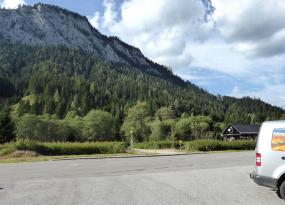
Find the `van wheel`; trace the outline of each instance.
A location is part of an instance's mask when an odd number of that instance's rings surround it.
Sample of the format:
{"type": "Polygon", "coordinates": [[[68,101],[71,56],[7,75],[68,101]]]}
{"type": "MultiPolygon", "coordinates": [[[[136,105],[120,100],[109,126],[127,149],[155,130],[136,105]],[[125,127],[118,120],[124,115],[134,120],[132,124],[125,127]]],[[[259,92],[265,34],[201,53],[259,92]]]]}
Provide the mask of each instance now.
{"type": "Polygon", "coordinates": [[[281,198],[285,200],[285,181],[283,181],[279,187],[277,191],[277,195],[281,198]]]}

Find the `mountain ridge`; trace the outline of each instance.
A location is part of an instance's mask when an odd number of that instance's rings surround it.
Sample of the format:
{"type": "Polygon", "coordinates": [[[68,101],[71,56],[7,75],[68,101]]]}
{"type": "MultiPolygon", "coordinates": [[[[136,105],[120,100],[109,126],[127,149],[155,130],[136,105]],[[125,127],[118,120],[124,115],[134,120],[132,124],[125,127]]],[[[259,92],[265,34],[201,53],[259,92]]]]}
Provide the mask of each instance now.
{"type": "MultiPolygon", "coordinates": [[[[0,39],[5,40],[9,40],[13,42],[18,42],[30,45],[40,45],[44,46],[49,45],[64,45],[71,48],[79,48],[85,51],[94,53],[108,61],[115,64],[122,64],[136,67],[141,69],[150,74],[169,78],[170,75],[173,75],[171,71],[164,66],[158,64],[145,57],[139,49],[122,41],[117,37],[111,36],[109,37],[100,33],[97,29],[92,26],[86,17],[76,13],[57,6],[39,3],[32,6],[23,5],[17,9],[0,9],[0,39]]],[[[183,83],[178,77],[175,79],[177,83],[183,83]]]]}

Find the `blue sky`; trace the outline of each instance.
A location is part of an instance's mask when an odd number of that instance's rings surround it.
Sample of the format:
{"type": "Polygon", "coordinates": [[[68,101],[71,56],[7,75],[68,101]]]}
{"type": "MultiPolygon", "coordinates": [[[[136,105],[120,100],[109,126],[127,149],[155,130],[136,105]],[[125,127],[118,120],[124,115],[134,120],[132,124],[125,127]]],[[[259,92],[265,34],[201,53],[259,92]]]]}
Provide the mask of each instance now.
{"type": "MultiPolygon", "coordinates": [[[[174,0],[83,0],[42,0],[41,2],[60,6],[87,16],[93,26],[104,34],[117,36],[126,42],[141,49],[146,56],[155,61],[171,67],[174,73],[190,81],[215,94],[228,95],[237,97],[248,96],[259,98],[275,105],[285,107],[285,11],[285,0],[241,0],[237,1],[221,0],[176,0],[174,5],[174,0]]],[[[35,0],[0,0],[1,6],[13,8],[18,4],[33,4],[39,2],[35,0]]]]}

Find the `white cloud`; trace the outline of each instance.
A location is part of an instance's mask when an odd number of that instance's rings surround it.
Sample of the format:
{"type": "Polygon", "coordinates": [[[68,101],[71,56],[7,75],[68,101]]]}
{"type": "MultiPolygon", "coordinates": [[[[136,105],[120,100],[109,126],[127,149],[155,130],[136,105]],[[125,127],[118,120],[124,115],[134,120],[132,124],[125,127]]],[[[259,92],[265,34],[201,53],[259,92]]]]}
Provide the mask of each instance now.
{"type": "Polygon", "coordinates": [[[158,0],[154,1],[134,0],[129,1],[124,1],[121,6],[120,13],[120,20],[117,19],[118,15],[114,10],[114,2],[110,1],[108,4],[104,3],[105,7],[104,18],[102,22],[105,32],[112,35],[117,35],[123,40],[141,49],[145,55],[149,57],[153,60],[163,64],[169,65],[173,67],[189,66],[193,58],[187,46],[188,41],[204,41],[213,27],[213,22],[205,22],[205,7],[202,1],[192,0],[178,0],[174,4],[172,0],[158,0]]]}
{"type": "Polygon", "coordinates": [[[2,8],[10,9],[14,9],[18,8],[19,5],[23,5],[26,4],[24,0],[4,0],[1,5],[2,8]]]}
{"type": "Polygon", "coordinates": [[[93,16],[89,16],[88,18],[91,24],[97,29],[106,34],[112,34],[110,31],[110,30],[114,25],[116,23],[118,13],[117,12],[115,9],[115,0],[104,0],[103,3],[104,12],[101,16],[100,12],[95,12],[93,16]]]}
{"type": "MultiPolygon", "coordinates": [[[[249,59],[243,54],[254,55],[265,55],[269,52],[279,51],[285,48],[280,42],[283,40],[283,33],[281,33],[266,43],[260,44],[254,41],[249,41],[251,31],[247,31],[246,41],[234,40],[233,36],[237,35],[243,27],[238,24],[242,24],[239,20],[250,13],[252,7],[256,8],[258,6],[254,3],[262,0],[240,0],[242,2],[222,0],[212,0],[213,4],[216,8],[213,17],[215,23],[212,21],[205,22],[205,16],[206,8],[202,1],[196,0],[178,0],[174,3],[170,0],[158,0],[154,1],[134,0],[124,1],[121,6],[120,10],[115,11],[114,0],[109,1],[105,0],[104,5],[105,11],[101,19],[102,32],[118,36],[123,40],[130,44],[134,45],[142,50],[144,54],[153,60],[162,64],[169,65],[175,69],[183,67],[186,69],[192,66],[205,67],[217,71],[233,75],[245,75],[251,72],[255,68],[255,64],[261,64],[262,60],[249,59]],[[279,49],[276,50],[274,45],[278,45],[279,49]]],[[[252,19],[249,28],[256,28],[253,30],[258,30],[263,23],[257,22],[255,27],[252,19]]],[[[272,28],[278,28],[282,27],[280,23],[276,23],[272,28]]],[[[269,10],[265,8],[260,13],[260,15],[269,10]]],[[[266,19],[274,19],[274,17],[269,17],[266,19]]],[[[269,0],[278,2],[281,0],[269,0]]]]}
{"type": "Polygon", "coordinates": [[[240,88],[238,86],[234,86],[234,87],[231,92],[231,95],[234,96],[238,97],[242,97],[241,94],[240,88]]]}
{"type": "Polygon", "coordinates": [[[103,29],[108,29],[114,25],[116,23],[117,13],[115,9],[115,1],[113,0],[104,0],[103,5],[105,10],[104,12],[102,25],[103,29]]]}
{"type": "Polygon", "coordinates": [[[95,12],[94,15],[95,16],[92,16],[88,17],[89,21],[90,21],[91,25],[97,29],[100,29],[100,13],[99,12],[95,12]]]}
{"type": "Polygon", "coordinates": [[[280,42],[284,42],[285,38],[284,32],[285,26],[285,0],[241,0],[237,1],[219,0],[212,0],[214,7],[215,5],[216,10],[213,17],[216,22],[217,27],[221,33],[227,40],[231,41],[236,49],[250,56],[261,57],[269,57],[285,53],[285,46],[280,42]]]}

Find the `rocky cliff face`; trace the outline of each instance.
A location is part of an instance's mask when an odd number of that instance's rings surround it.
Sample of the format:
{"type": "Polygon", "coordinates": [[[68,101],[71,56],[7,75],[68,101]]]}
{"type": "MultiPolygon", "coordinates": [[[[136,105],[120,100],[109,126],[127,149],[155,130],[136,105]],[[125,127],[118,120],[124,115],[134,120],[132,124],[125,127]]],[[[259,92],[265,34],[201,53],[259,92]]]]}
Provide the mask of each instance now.
{"type": "Polygon", "coordinates": [[[110,62],[135,66],[157,75],[161,74],[159,70],[166,70],[165,68],[154,63],[144,57],[140,50],[125,43],[115,37],[108,37],[103,35],[90,24],[86,17],[80,15],[58,7],[44,4],[37,4],[33,6],[23,6],[17,9],[0,9],[0,39],[32,45],[39,45],[43,46],[48,45],[64,45],[68,47],[84,49],[83,50],[95,53],[110,62]]]}

